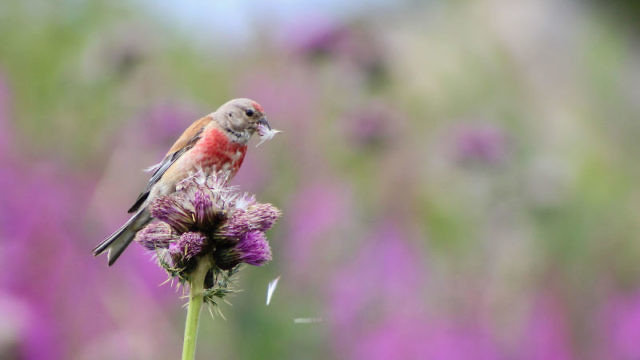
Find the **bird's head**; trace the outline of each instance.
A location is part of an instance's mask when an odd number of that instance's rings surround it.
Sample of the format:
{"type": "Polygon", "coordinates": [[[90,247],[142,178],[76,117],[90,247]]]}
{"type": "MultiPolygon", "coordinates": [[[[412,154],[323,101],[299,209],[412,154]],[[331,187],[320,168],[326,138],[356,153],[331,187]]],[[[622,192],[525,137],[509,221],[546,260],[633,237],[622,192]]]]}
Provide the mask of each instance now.
{"type": "Polygon", "coordinates": [[[215,113],[214,119],[233,141],[242,143],[246,143],[255,132],[261,127],[271,130],[271,128],[264,113],[262,106],[253,100],[245,98],[237,98],[229,101],[221,106],[215,113]]]}

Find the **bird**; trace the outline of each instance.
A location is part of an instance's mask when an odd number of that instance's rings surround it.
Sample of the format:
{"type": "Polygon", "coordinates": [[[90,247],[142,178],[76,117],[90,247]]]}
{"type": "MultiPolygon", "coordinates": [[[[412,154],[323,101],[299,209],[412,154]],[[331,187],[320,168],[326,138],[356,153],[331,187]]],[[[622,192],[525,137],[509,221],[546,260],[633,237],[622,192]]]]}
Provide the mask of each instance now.
{"type": "Polygon", "coordinates": [[[237,173],[242,164],[246,154],[248,141],[256,131],[262,136],[263,132],[275,132],[268,122],[262,106],[253,100],[245,98],[237,98],[224,103],[214,112],[195,121],[186,129],[169,150],[161,162],[147,169],[152,173],[145,188],[127,212],[133,214],[122,226],[93,249],[94,256],[108,252],[108,266],[113,265],[134,238],[137,232],[152,220],[148,206],[159,197],[168,195],[176,191],[176,184],[199,170],[211,174],[224,173],[229,181],[237,173]]]}

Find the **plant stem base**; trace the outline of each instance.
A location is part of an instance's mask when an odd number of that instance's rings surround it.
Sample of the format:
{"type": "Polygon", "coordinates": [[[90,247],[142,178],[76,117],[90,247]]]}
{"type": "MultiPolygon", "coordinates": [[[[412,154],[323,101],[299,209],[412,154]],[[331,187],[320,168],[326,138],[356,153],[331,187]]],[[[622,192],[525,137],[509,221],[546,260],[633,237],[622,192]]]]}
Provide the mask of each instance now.
{"type": "Polygon", "coordinates": [[[190,274],[189,283],[189,296],[188,309],[185,327],[183,347],[182,360],[195,360],[195,351],[198,329],[200,311],[203,303],[204,287],[204,282],[206,274],[211,267],[211,263],[208,259],[202,258],[199,261],[195,270],[190,274]]]}

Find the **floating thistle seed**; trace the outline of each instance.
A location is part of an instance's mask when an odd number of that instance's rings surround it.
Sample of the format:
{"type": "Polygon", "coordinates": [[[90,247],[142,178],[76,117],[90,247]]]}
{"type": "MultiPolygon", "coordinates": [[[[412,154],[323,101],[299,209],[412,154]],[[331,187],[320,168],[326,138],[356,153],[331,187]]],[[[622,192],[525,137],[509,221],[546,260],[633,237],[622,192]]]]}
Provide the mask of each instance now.
{"type": "Polygon", "coordinates": [[[171,243],[179,239],[179,235],[166,223],[162,222],[155,222],[150,224],[136,234],[135,240],[148,250],[155,250],[161,248],[168,248],[171,243]]]}
{"type": "Polygon", "coordinates": [[[234,247],[218,249],[214,255],[217,266],[224,270],[230,269],[242,262],[256,266],[260,266],[272,260],[271,250],[264,233],[260,231],[251,231],[243,235],[234,247]]]}

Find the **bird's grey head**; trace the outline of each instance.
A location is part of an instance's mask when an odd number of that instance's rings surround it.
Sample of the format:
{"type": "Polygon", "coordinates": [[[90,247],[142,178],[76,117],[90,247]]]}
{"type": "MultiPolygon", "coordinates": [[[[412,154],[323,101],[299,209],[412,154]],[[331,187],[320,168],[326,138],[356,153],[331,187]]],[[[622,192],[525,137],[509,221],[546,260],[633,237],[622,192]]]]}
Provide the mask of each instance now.
{"type": "Polygon", "coordinates": [[[260,124],[270,128],[265,115],[262,106],[253,100],[245,98],[238,98],[229,101],[221,106],[216,112],[214,118],[220,126],[229,136],[232,141],[246,143],[255,132],[260,124]]]}

